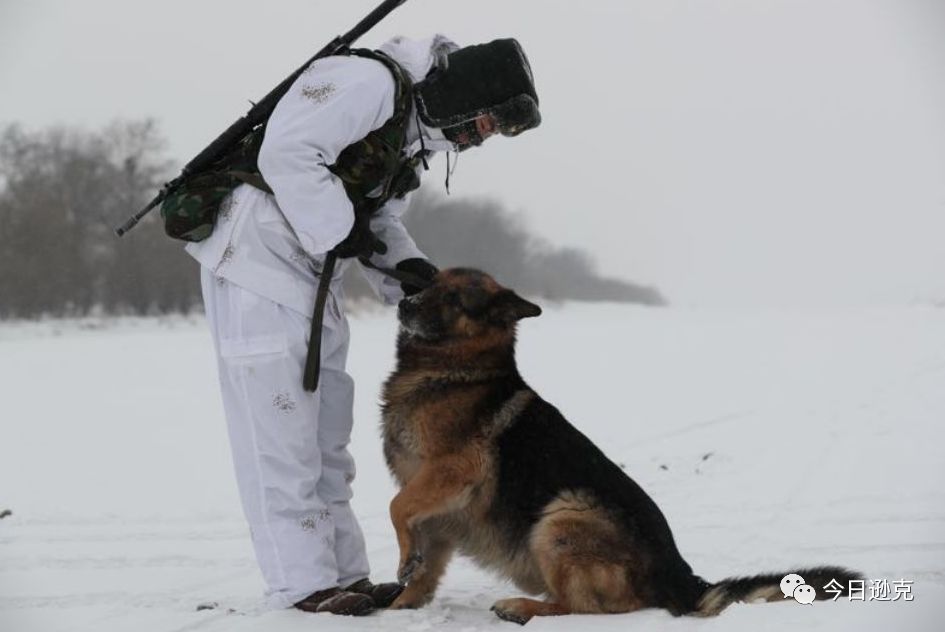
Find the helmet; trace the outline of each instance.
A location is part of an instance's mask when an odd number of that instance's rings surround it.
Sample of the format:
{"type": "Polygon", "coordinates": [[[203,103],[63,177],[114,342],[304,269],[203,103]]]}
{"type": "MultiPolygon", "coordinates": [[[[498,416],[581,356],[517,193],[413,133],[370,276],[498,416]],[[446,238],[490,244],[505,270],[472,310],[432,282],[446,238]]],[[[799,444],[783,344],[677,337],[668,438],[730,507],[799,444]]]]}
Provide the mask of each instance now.
{"type": "Polygon", "coordinates": [[[461,150],[481,143],[483,139],[478,132],[474,119],[484,114],[491,114],[498,132],[506,136],[514,136],[538,126],[541,120],[537,95],[529,62],[517,40],[509,38],[457,49],[445,56],[415,88],[418,115],[425,124],[442,129],[447,138],[454,141],[462,136],[467,142],[460,145],[461,150]]]}

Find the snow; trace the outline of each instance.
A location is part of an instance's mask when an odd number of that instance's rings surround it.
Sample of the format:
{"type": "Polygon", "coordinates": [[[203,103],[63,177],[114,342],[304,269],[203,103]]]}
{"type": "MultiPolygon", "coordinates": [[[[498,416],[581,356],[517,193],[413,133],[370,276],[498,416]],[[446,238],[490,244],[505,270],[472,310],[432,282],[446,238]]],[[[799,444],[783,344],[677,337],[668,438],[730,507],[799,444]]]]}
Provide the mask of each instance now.
{"type": "MultiPolygon", "coordinates": [[[[707,579],[830,563],[861,569],[869,578],[912,581],[914,600],[732,606],[716,619],[674,618],[663,612],[536,619],[527,628],[538,630],[938,630],[945,610],[945,461],[941,443],[945,433],[945,310],[928,307],[819,311],[720,310],[569,304],[548,307],[543,317],[522,322],[518,361],[527,380],[630,472],[664,509],[686,560],[707,579]]],[[[518,629],[487,611],[493,601],[518,594],[515,588],[460,559],[453,562],[432,606],[415,612],[384,612],[362,620],[264,609],[261,583],[236,497],[209,336],[200,318],[0,324],[0,508],[14,513],[0,522],[0,631],[242,632],[330,630],[465,631],[518,629]],[[217,609],[197,611],[198,604],[217,602],[217,609]]],[[[353,448],[359,468],[354,505],[366,534],[375,580],[392,579],[398,556],[386,509],[394,490],[381,456],[377,424],[378,387],[392,366],[395,325],[391,311],[353,317],[350,367],[358,382],[353,448]]]]}

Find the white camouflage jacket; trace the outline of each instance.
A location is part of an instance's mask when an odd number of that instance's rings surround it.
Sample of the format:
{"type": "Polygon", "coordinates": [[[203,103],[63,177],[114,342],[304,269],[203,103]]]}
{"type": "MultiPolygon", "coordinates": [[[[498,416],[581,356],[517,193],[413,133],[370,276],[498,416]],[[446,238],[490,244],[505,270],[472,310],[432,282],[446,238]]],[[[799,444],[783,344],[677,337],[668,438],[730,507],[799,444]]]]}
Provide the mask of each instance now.
{"type": "MultiPolygon", "coordinates": [[[[327,169],[345,148],[383,125],[394,113],[395,84],[390,71],[379,62],[365,58],[336,56],[314,61],[279,102],[269,120],[258,160],[259,168],[273,195],[243,183],[224,201],[212,235],[207,240],[187,245],[187,251],[214,275],[310,317],[324,254],[346,237],[354,222],[353,208],[341,181],[327,169]]],[[[401,222],[401,215],[409,204],[409,197],[389,200],[372,219],[371,228],[389,248],[384,255],[375,255],[371,262],[382,267],[392,267],[404,259],[423,256],[401,222]]],[[[397,36],[379,48],[403,66],[414,81],[422,80],[434,62],[436,48],[456,46],[441,36],[417,41],[397,36]]],[[[420,133],[427,151],[443,151],[455,148],[439,131],[419,124],[412,114],[407,132],[407,155],[420,151],[420,133]]],[[[398,282],[370,269],[363,271],[380,297],[388,303],[397,303],[403,295],[398,282]]],[[[332,283],[333,300],[340,303],[340,278],[353,259],[339,261],[332,283]]]]}

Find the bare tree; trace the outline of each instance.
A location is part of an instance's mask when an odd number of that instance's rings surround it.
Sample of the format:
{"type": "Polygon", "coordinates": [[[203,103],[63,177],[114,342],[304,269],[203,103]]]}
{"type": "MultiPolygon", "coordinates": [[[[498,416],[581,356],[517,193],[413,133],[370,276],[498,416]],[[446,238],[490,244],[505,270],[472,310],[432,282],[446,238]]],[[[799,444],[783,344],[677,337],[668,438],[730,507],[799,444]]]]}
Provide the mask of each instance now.
{"type": "MultiPolygon", "coordinates": [[[[201,303],[196,263],[182,252],[182,244],[164,236],[159,212],[150,213],[135,230],[118,240],[111,228],[146,203],[172,171],[163,153],[165,145],[153,121],[118,122],[92,133],[62,127],[28,133],[16,125],[6,127],[0,137],[0,318],[34,318],[42,315],[75,316],[98,310],[111,314],[141,314],[191,311],[201,303]]],[[[588,255],[572,248],[559,248],[531,235],[520,218],[489,199],[452,199],[420,193],[407,212],[404,221],[420,246],[438,266],[466,266],[486,269],[504,283],[523,293],[560,300],[613,300],[657,305],[665,302],[657,290],[619,279],[600,277],[588,255]]],[[[348,295],[354,299],[372,297],[364,280],[352,274],[346,281],[348,295]]]]}
{"type": "Polygon", "coordinates": [[[169,172],[169,164],[161,155],[163,143],[152,121],[113,124],[96,134],[56,127],[31,134],[14,125],[3,130],[0,143],[0,264],[6,273],[0,276],[0,317],[36,317],[42,315],[84,315],[97,308],[113,313],[141,313],[189,310],[199,299],[194,265],[180,252],[180,245],[163,237],[158,217],[149,217],[135,233],[119,241],[110,229],[122,217],[141,206],[169,172]]]}

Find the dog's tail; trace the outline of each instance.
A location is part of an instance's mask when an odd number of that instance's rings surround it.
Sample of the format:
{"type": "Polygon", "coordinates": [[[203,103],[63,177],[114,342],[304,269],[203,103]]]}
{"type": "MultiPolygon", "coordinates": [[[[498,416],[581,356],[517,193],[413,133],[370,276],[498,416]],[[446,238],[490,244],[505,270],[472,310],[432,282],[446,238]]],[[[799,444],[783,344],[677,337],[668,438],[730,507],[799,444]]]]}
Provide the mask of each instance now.
{"type": "Polygon", "coordinates": [[[776,602],[795,597],[790,591],[787,596],[783,592],[795,589],[802,583],[815,590],[815,599],[820,600],[835,598],[837,591],[844,596],[849,594],[850,582],[864,579],[861,574],[841,567],[829,566],[822,566],[783,573],[773,573],[742,577],[727,578],[713,584],[709,583],[696,604],[695,609],[691,614],[699,616],[714,616],[734,602],[755,602],[759,601],[776,602]],[[782,591],[782,580],[787,580],[789,575],[796,576],[786,586],[782,591]]]}

